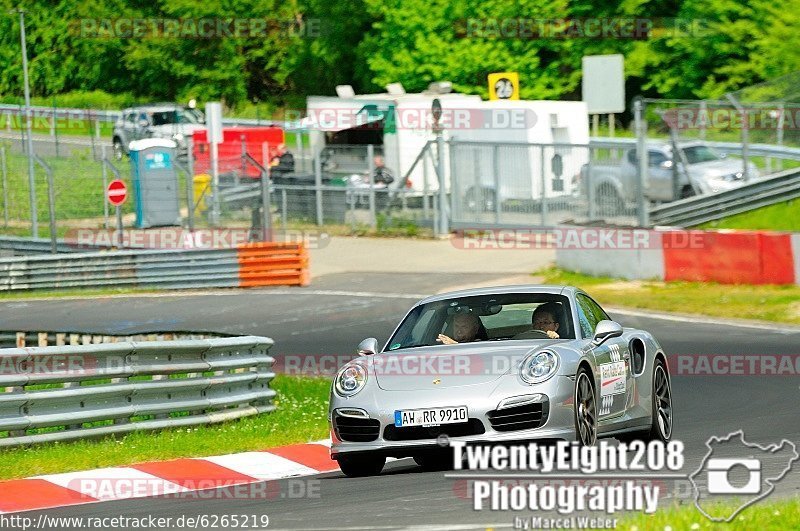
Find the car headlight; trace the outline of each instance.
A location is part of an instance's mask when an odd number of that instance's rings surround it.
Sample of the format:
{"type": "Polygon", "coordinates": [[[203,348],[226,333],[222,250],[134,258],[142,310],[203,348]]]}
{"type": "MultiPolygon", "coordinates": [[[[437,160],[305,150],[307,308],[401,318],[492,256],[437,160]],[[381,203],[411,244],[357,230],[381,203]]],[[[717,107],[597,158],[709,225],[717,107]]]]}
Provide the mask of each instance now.
{"type": "Polygon", "coordinates": [[[719,180],[727,182],[732,182],[740,180],[743,178],[743,172],[737,172],[733,173],[718,177],[718,181],[719,180]]]}
{"type": "Polygon", "coordinates": [[[520,369],[520,376],[522,380],[529,384],[534,384],[541,383],[545,381],[555,374],[558,366],[559,359],[558,355],[550,351],[539,351],[531,354],[523,360],[520,369]]]}
{"type": "Polygon", "coordinates": [[[349,364],[342,368],[336,376],[334,383],[334,389],[339,396],[346,397],[354,396],[365,386],[367,378],[367,371],[361,364],[349,364]]]}

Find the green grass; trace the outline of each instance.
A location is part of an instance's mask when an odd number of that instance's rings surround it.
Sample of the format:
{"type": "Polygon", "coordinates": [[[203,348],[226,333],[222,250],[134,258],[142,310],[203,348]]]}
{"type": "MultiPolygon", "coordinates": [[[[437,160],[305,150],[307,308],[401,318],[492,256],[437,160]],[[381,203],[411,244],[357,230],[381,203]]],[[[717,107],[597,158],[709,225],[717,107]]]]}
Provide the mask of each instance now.
{"type": "Polygon", "coordinates": [[[270,385],[279,393],[275,400],[278,409],[274,412],[215,425],[172,429],[155,432],[138,432],[115,438],[37,445],[21,448],[0,450],[0,480],[112,466],[120,466],[143,462],[261,450],[272,447],[323,439],[328,437],[327,408],[330,379],[278,375],[270,385]]]}
{"type": "MultiPolygon", "coordinates": [[[[618,521],[617,529],[624,530],[654,531],[671,530],[677,531],[696,530],[751,531],[749,530],[778,531],[797,529],[800,524],[800,498],[794,497],[786,500],[765,501],[746,508],[731,523],[714,523],[701,514],[694,505],[675,506],[659,510],[652,515],[641,515],[625,517],[618,521]]],[[[714,510],[713,515],[729,514],[739,506],[734,503],[727,503],[714,506],[720,511],[714,510]]]]}
{"type": "Polygon", "coordinates": [[[752,319],[795,324],[800,324],[800,286],[761,285],[757,286],[675,281],[671,282],[655,281],[628,281],[605,277],[595,277],[552,268],[540,271],[535,274],[543,277],[546,283],[575,285],[584,289],[602,305],[626,307],[729,318],[752,319]]]}
{"type": "MultiPolygon", "coordinates": [[[[65,298],[74,297],[87,298],[114,295],[133,295],[149,293],[164,293],[165,290],[140,288],[110,288],[82,289],[76,288],[55,291],[43,290],[19,291],[4,291],[0,292],[0,300],[4,300],[50,298],[65,298]]],[[[180,294],[181,290],[175,290],[172,293],[180,294]]]]}
{"type": "Polygon", "coordinates": [[[720,220],[703,224],[698,228],[715,229],[741,229],[787,231],[800,232],[800,198],[789,201],[764,207],[751,211],[727,217],[720,220]]]}
{"type": "MultiPolygon", "coordinates": [[[[71,228],[97,228],[102,226],[104,217],[105,192],[100,162],[93,159],[89,148],[81,152],[74,152],[69,158],[42,157],[53,171],[53,180],[55,191],[55,214],[57,222],[69,220],[80,220],[67,225],[59,223],[56,234],[62,238],[71,228]]],[[[30,210],[28,164],[26,156],[6,148],[8,209],[9,226],[0,231],[7,235],[30,236],[30,210]]],[[[41,166],[35,165],[36,205],[41,237],[49,237],[49,204],[47,175],[41,166]]],[[[114,164],[127,184],[129,192],[128,200],[122,205],[122,214],[133,214],[135,206],[130,164],[127,159],[114,164]]],[[[186,175],[178,170],[178,186],[177,190],[180,206],[184,208],[187,202],[185,189],[186,175]]],[[[115,208],[108,206],[109,227],[116,228],[115,208]]],[[[4,219],[2,196],[0,194],[0,224],[4,219]]],[[[106,183],[115,179],[115,175],[107,169],[106,183]]]]}
{"type": "MultiPolygon", "coordinates": [[[[94,161],[88,148],[85,153],[74,154],[70,158],[41,157],[52,168],[55,191],[55,208],[57,220],[92,218],[102,218],[105,195],[102,178],[102,167],[98,161],[94,161]]],[[[26,155],[6,150],[8,172],[9,220],[30,220],[30,213],[28,164],[26,155]]],[[[44,232],[49,218],[47,173],[37,164],[35,170],[35,182],[38,220],[45,225],[44,232]]],[[[130,164],[115,164],[126,182],[131,189],[130,164]]],[[[124,214],[133,212],[134,200],[128,200],[122,207],[124,214]]],[[[114,209],[110,206],[109,213],[113,224],[114,209]]],[[[107,181],[114,179],[114,175],[109,171],[107,175],[107,181]]]]}

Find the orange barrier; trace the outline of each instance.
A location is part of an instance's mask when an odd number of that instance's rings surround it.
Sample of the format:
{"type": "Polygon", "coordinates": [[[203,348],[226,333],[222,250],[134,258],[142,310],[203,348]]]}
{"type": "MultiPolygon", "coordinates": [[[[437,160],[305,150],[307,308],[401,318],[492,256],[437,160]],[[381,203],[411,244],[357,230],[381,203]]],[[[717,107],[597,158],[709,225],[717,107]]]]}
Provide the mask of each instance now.
{"type": "Polygon", "coordinates": [[[237,255],[239,270],[240,287],[252,287],[276,285],[286,285],[305,286],[310,283],[310,276],[308,266],[308,254],[304,244],[300,243],[262,242],[241,245],[237,246],[237,255]]]}
{"type": "Polygon", "coordinates": [[[794,284],[794,263],[792,252],[790,235],[761,232],[668,231],[663,233],[664,272],[666,280],[711,281],[732,284],[794,284]],[[692,245],[684,245],[685,241],[691,241],[692,245]]]}

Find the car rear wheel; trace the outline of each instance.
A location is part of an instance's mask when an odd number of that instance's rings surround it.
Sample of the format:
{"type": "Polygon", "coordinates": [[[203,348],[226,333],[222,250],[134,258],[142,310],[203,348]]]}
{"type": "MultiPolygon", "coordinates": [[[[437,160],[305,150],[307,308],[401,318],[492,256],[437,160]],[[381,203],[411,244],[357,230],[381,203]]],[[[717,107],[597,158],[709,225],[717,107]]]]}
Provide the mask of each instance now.
{"type": "Polygon", "coordinates": [[[349,477],[362,477],[378,475],[382,470],[385,464],[385,457],[379,456],[362,455],[360,456],[338,456],[338,462],[339,466],[343,473],[349,477]]]}
{"type": "Polygon", "coordinates": [[[663,361],[658,358],[654,364],[653,375],[653,392],[651,398],[651,425],[648,429],[627,433],[616,438],[623,442],[630,442],[636,440],[647,442],[656,440],[667,442],[672,438],[673,416],[671,396],[671,382],[663,361]]]}
{"type": "Polygon", "coordinates": [[[601,184],[595,192],[595,202],[599,215],[604,216],[617,215],[622,209],[622,200],[616,189],[611,184],[601,184]]]}
{"type": "Polygon", "coordinates": [[[594,445],[596,441],[597,423],[597,411],[593,379],[584,366],[578,372],[575,385],[574,403],[575,407],[575,421],[576,439],[583,446],[590,446],[594,445]]]}
{"type": "Polygon", "coordinates": [[[121,140],[118,138],[113,138],[113,153],[114,159],[118,161],[122,160],[124,153],[124,149],[121,140]]]}

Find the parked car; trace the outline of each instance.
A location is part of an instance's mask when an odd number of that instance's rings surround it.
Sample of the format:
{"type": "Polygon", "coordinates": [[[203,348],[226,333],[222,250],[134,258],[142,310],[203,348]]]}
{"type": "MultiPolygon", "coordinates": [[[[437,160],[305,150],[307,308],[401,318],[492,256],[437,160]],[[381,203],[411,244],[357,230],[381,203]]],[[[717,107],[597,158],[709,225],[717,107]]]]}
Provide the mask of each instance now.
{"type": "Polygon", "coordinates": [[[375,338],[364,339],[357,349],[360,356],[341,367],[334,379],[330,396],[331,454],[347,477],[380,474],[387,457],[413,457],[422,468],[436,468],[452,461],[452,451],[438,443],[451,439],[472,443],[494,443],[546,440],[577,441],[579,445],[593,446],[598,438],[615,437],[621,440],[669,441],[672,436],[673,419],[671,386],[666,354],[656,339],[646,330],[622,327],[582,290],[567,286],[530,286],[473,289],[436,295],[420,301],[406,315],[382,349],[375,338]]]}
{"type": "MultiPolygon", "coordinates": [[[[745,183],[742,160],[721,154],[702,142],[686,142],[678,145],[679,152],[676,163],[671,143],[653,144],[648,145],[648,178],[645,189],[645,196],[648,200],[664,202],[687,197],[718,192],[738,187],[745,183]],[[676,188],[673,183],[677,172],[678,186],[676,188]]],[[[635,201],[638,187],[638,162],[636,148],[627,150],[621,160],[612,164],[596,162],[582,166],[578,177],[584,194],[592,187],[594,200],[599,207],[611,207],[635,201]]],[[[754,163],[748,162],[748,175],[750,179],[759,178],[760,174],[754,163]]]]}
{"type": "Polygon", "coordinates": [[[198,109],[171,103],[159,103],[145,106],[141,106],[124,109],[114,127],[112,140],[115,159],[121,160],[123,156],[129,154],[129,148],[130,142],[146,138],[165,138],[175,141],[178,147],[179,155],[186,155],[187,143],[186,138],[192,135],[195,130],[205,128],[203,113],[198,109]]]}

